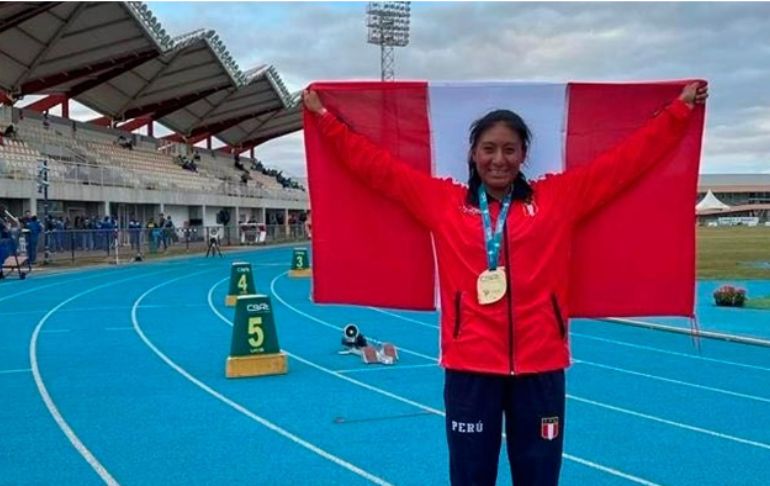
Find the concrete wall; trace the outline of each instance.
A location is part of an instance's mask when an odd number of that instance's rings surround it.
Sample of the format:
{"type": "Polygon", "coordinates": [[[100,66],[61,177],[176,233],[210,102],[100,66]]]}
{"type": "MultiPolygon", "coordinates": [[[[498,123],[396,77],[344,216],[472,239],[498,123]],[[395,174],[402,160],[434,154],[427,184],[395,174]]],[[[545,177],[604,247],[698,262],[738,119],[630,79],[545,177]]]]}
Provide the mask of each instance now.
{"type": "Polygon", "coordinates": [[[164,205],[164,214],[167,216],[171,216],[173,222],[175,226],[179,227],[183,225],[186,220],[187,222],[190,218],[189,206],[168,205],[164,205]]]}

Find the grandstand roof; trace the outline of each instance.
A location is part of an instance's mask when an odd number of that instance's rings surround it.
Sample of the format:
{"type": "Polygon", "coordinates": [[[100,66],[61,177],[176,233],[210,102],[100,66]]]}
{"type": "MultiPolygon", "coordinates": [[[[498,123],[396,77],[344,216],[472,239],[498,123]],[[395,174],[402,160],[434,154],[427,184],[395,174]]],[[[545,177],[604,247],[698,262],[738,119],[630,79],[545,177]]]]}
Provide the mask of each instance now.
{"type": "Polygon", "coordinates": [[[703,192],[710,190],[714,192],[766,192],[770,191],[770,174],[701,174],[699,178],[698,191],[703,192]]]}
{"type": "Polygon", "coordinates": [[[170,39],[158,27],[156,22],[131,3],[117,2],[44,2],[38,3],[16,2],[2,2],[0,6],[0,89],[15,96],[44,92],[68,81],[80,80],[89,75],[96,75],[133,61],[145,60],[157,56],[170,45],[170,39]]]}
{"type": "Polygon", "coordinates": [[[0,4],[0,88],[14,98],[33,93],[63,93],[112,120],[123,121],[149,116],[192,142],[214,135],[229,144],[246,148],[303,128],[298,97],[289,94],[273,66],[263,65],[242,73],[214,31],[200,29],[174,39],[168,36],[146,6],[138,2],[89,3],[85,2],[50,2],[36,3],[13,2],[0,4]]]}
{"type": "Polygon", "coordinates": [[[239,124],[218,134],[218,138],[229,144],[234,146],[251,147],[280,136],[297,131],[297,126],[302,127],[302,106],[300,102],[301,92],[296,92],[291,97],[291,104],[289,108],[275,112],[266,113],[260,116],[246,120],[239,124]]]}

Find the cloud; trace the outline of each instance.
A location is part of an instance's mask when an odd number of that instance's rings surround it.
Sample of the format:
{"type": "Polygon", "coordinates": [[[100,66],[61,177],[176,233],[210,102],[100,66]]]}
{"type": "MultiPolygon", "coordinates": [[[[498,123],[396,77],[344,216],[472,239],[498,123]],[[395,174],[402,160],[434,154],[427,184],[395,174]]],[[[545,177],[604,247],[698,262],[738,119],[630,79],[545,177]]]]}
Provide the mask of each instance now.
{"type": "MultiPolygon", "coordinates": [[[[440,80],[529,80],[552,81],[581,80],[608,81],[707,78],[711,88],[702,169],[707,172],[765,171],[770,164],[770,127],[768,122],[770,61],[770,3],[667,3],[610,3],[413,2],[410,46],[396,49],[396,78],[440,80]]],[[[243,69],[260,64],[273,64],[292,92],[321,79],[377,79],[379,75],[379,48],[366,43],[365,3],[188,3],[154,4],[150,5],[168,31],[177,34],[203,27],[216,30],[243,69]]],[[[265,160],[299,176],[304,174],[304,154],[300,135],[279,139],[256,149],[265,160]]]]}

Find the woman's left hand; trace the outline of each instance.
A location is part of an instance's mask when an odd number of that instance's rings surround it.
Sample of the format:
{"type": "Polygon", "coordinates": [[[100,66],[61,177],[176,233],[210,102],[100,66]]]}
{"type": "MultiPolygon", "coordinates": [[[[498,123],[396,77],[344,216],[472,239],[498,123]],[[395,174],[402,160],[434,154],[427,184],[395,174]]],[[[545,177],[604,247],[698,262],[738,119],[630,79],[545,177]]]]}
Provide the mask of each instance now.
{"type": "Polygon", "coordinates": [[[696,81],[685,86],[679,98],[691,108],[693,108],[699,104],[705,104],[706,100],[708,97],[708,86],[706,82],[696,81]]]}

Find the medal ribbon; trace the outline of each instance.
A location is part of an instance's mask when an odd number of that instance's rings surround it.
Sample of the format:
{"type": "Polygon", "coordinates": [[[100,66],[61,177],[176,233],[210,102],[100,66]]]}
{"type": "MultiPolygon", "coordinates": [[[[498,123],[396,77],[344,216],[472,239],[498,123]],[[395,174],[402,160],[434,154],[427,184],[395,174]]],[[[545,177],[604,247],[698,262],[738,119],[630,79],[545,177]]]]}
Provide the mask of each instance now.
{"type": "Polygon", "coordinates": [[[512,191],[507,193],[503,200],[501,208],[496,224],[495,230],[493,234],[490,213],[486,190],[484,186],[480,185],[478,191],[478,196],[484,229],[485,244],[489,269],[494,271],[497,267],[497,263],[500,249],[500,244],[507,214],[512,200],[512,191]]]}

